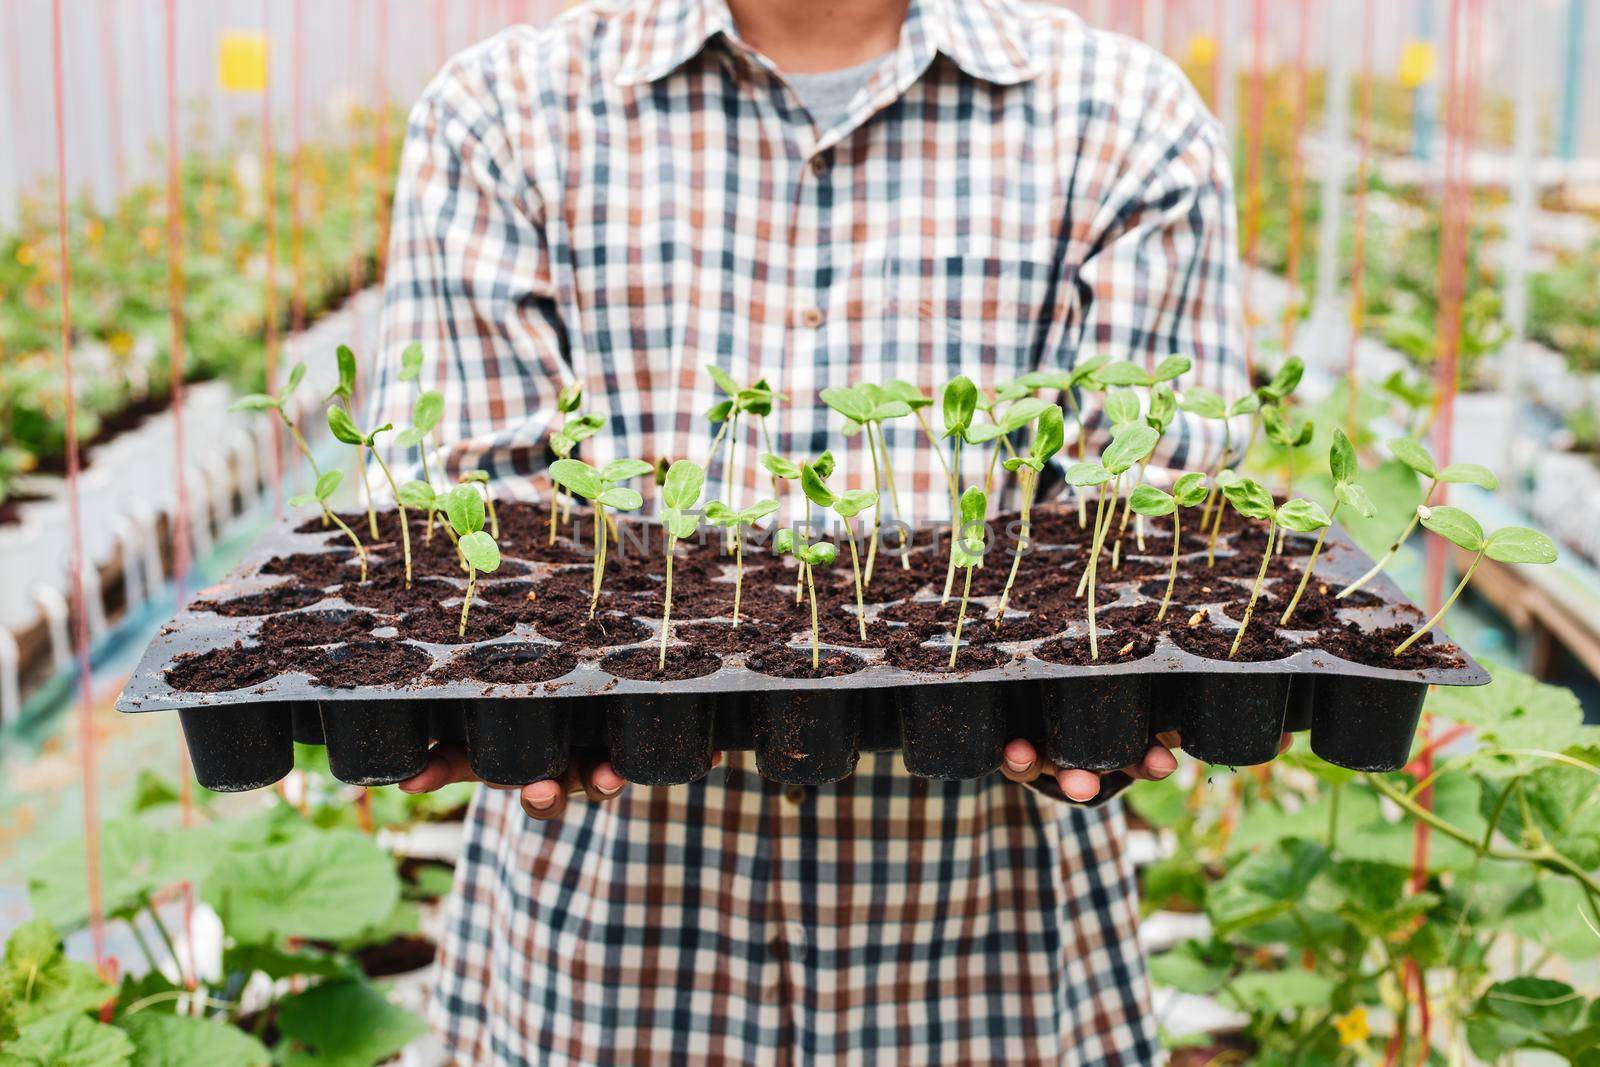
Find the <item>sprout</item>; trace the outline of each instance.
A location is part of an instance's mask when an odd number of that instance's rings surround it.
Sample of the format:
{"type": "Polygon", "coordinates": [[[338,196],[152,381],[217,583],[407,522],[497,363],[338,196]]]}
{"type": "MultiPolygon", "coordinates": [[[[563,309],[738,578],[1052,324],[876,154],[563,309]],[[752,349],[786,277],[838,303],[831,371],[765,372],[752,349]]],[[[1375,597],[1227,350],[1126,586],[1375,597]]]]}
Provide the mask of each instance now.
{"type": "Polygon", "coordinates": [[[1295,451],[1310,443],[1314,435],[1314,424],[1309,420],[1295,420],[1280,404],[1272,403],[1263,406],[1260,410],[1262,428],[1269,441],[1286,451],[1286,494],[1292,496],[1295,472],[1295,451]]]}
{"type": "Polygon", "coordinates": [[[709,362],[705,368],[719,390],[726,395],[726,399],[717,402],[706,414],[707,420],[720,425],[706,462],[707,469],[716,459],[725,436],[728,443],[728,455],[723,467],[723,479],[728,489],[730,505],[737,508],[736,497],[737,482],[734,473],[734,465],[737,455],[733,448],[739,418],[744,414],[758,417],[767,451],[773,451],[765,420],[772,410],[774,403],[782,398],[763,378],[748,387],[741,387],[730,375],[715,364],[709,362]]]}
{"type": "Polygon", "coordinates": [[[500,532],[497,515],[490,486],[490,477],[487,471],[480,469],[473,469],[463,473],[458,480],[462,485],[477,485],[481,491],[488,514],[491,536],[498,540],[500,536],[500,532]]]}
{"type": "MultiPolygon", "coordinates": [[[[428,462],[427,436],[441,423],[444,407],[444,396],[436,391],[428,391],[420,394],[414,403],[412,414],[412,426],[396,433],[395,443],[404,448],[418,448],[421,461],[422,481],[426,484],[432,485],[428,462]]],[[[426,535],[430,544],[433,532],[433,511],[429,510],[426,535]]]]}
{"type": "MultiPolygon", "coordinates": [[[[292,368],[285,386],[276,395],[263,393],[249,394],[240,397],[229,406],[229,412],[273,412],[287,429],[298,449],[312,470],[313,478],[320,482],[322,473],[310,448],[287,410],[289,399],[304,379],[307,366],[301,361],[292,368]]],[[[323,517],[326,525],[330,514],[325,509],[323,517]]],[[[376,540],[376,525],[373,521],[373,536],[376,540]]],[[[303,495],[295,499],[304,499],[303,495]]]]}
{"type": "MultiPolygon", "coordinates": [[[[585,413],[571,419],[564,419],[562,428],[550,437],[550,449],[561,459],[569,459],[579,443],[597,433],[605,424],[604,416],[597,413],[585,413]]],[[[554,545],[557,531],[558,511],[563,499],[570,501],[570,494],[562,493],[559,488],[553,496],[550,505],[548,544],[554,545]]]]}
{"type": "MultiPolygon", "coordinates": [[[[399,487],[398,498],[406,507],[425,512],[431,524],[436,513],[444,511],[445,496],[437,493],[431,485],[425,482],[415,480],[403,484],[399,487]]],[[[442,526],[456,550],[462,571],[466,572],[468,568],[465,558],[461,556],[458,537],[450,525],[447,514],[442,526]]]]}
{"type": "Polygon", "coordinates": [[[735,511],[721,501],[714,501],[707,504],[705,510],[705,521],[712,526],[732,528],[735,536],[736,552],[736,579],[732,618],[735,629],[739,624],[742,589],[742,565],[743,529],[776,512],[779,506],[775,498],[760,501],[741,511],[735,511]]]}
{"type": "Polygon", "coordinates": [[[1088,594],[1088,614],[1092,659],[1098,659],[1096,585],[1099,557],[1113,520],[1122,476],[1153,449],[1158,436],[1154,428],[1138,423],[1127,423],[1114,432],[1112,441],[1103,452],[1100,460],[1076,463],[1067,470],[1067,483],[1079,488],[1099,487],[1094,522],[1094,533],[1090,554],[1076,595],[1088,594]],[[1108,482],[1111,486],[1109,494],[1104,488],[1108,482]]]}
{"type": "Polygon", "coordinates": [[[953,455],[947,470],[949,477],[949,496],[951,512],[951,552],[941,599],[941,603],[948,602],[955,573],[954,542],[959,537],[960,459],[961,444],[968,439],[978,402],[978,389],[967,376],[958,376],[946,384],[942,397],[942,410],[944,426],[944,438],[953,439],[953,455]]]}
{"type": "Polygon", "coordinates": [[[1268,522],[1268,537],[1262,560],[1240,625],[1227,657],[1231,659],[1237,654],[1249,625],[1273,554],[1273,545],[1278,527],[1304,533],[1324,529],[1329,525],[1330,518],[1320,505],[1308,500],[1297,498],[1287,501],[1280,507],[1275,507],[1272,495],[1255,480],[1240,478],[1228,485],[1224,491],[1225,501],[1246,518],[1268,522]]]}
{"type": "MultiPolygon", "coordinates": [[[[882,387],[883,393],[890,399],[899,400],[906,403],[931,447],[944,472],[947,484],[952,480],[953,474],[940,443],[923,413],[924,409],[932,405],[933,399],[913,384],[900,379],[892,379],[882,387]]],[[[892,472],[890,478],[891,493],[893,491],[892,472]]],[[[885,462],[889,453],[885,447],[885,462]]]]}
{"type": "Polygon", "coordinates": [[[594,620],[601,588],[606,558],[606,508],[628,511],[639,509],[643,502],[640,493],[617,483],[651,472],[653,468],[643,461],[627,458],[615,460],[599,471],[580,459],[558,459],[548,468],[554,482],[571,493],[589,501],[593,507],[595,528],[591,603],[588,618],[594,620]]]}
{"type": "Polygon", "coordinates": [[[342,482],[342,471],[332,470],[318,476],[313,492],[290,497],[289,504],[294,507],[319,506],[325,520],[337,526],[353,544],[360,560],[360,581],[364,583],[367,579],[367,556],[363,544],[347,524],[330,509],[327,502],[342,482]]]}
{"type": "Polygon", "coordinates": [[[468,615],[479,572],[492,573],[499,568],[501,560],[499,549],[494,537],[483,529],[485,520],[484,502],[478,491],[468,485],[461,485],[452,490],[445,498],[445,510],[451,527],[458,537],[457,548],[467,567],[468,583],[463,602],[458,635],[465,638],[468,622],[468,615]]]}
{"type": "Polygon", "coordinates": [[[788,548],[802,564],[805,572],[805,582],[810,604],[812,633],[812,667],[814,672],[820,670],[820,627],[814,586],[813,571],[817,566],[828,566],[834,563],[837,557],[837,551],[834,545],[825,541],[807,545],[800,545],[795,542],[791,531],[780,531],[780,542],[782,533],[789,533],[788,548]]]}
{"type": "MultiPolygon", "coordinates": [[[[992,488],[994,470],[1003,447],[1009,455],[1008,461],[1017,455],[1008,438],[1033,424],[1050,405],[1044,401],[1030,395],[1013,398],[1003,414],[996,416],[994,404],[987,407],[991,422],[972,426],[967,435],[967,442],[974,445],[993,444],[986,470],[984,485],[986,493],[992,488]]],[[[1016,387],[1017,383],[1008,383],[1009,386],[1016,387]]],[[[1003,386],[1002,393],[1008,392],[1003,386]]]]}
{"type": "Polygon", "coordinates": [[[1181,509],[1198,506],[1207,496],[1206,480],[1203,473],[1191,472],[1178,477],[1170,494],[1151,485],[1138,485],[1130,496],[1130,506],[1139,516],[1155,518],[1171,514],[1173,518],[1173,545],[1169,579],[1157,616],[1157,622],[1163,621],[1168,610],[1177,577],[1181,538],[1181,509]]]}
{"type": "MultiPolygon", "coordinates": [[[[867,556],[866,582],[870,584],[876,561],[881,527],[881,504],[877,499],[883,485],[876,437],[881,431],[881,423],[887,419],[911,415],[911,408],[905,401],[893,398],[875,386],[861,385],[849,388],[829,388],[821,391],[820,397],[824,403],[846,419],[844,434],[848,437],[864,430],[873,472],[874,518],[867,556]]],[[[905,534],[902,530],[902,548],[905,534]]]]}
{"type": "Polygon", "coordinates": [[[1498,489],[1499,481],[1496,475],[1486,467],[1471,463],[1453,464],[1439,469],[1431,453],[1419,442],[1410,438],[1395,438],[1388,442],[1389,451],[1398,461],[1429,481],[1418,509],[1386,551],[1369,570],[1337,594],[1337,598],[1344,599],[1370,582],[1390,563],[1416,528],[1420,519],[1421,509],[1429,505],[1440,484],[1472,484],[1488,490],[1498,489]]]}
{"type": "MultiPolygon", "coordinates": [[[[1355,449],[1348,436],[1341,430],[1335,428],[1329,454],[1329,468],[1333,483],[1334,503],[1328,515],[1328,525],[1321,528],[1301,580],[1280,621],[1280,626],[1287,626],[1312,576],[1328,528],[1336,518],[1341,507],[1347,504],[1365,517],[1370,518],[1375,514],[1375,509],[1364,489],[1354,481],[1358,471],[1355,449]]],[[[1282,537],[1279,542],[1281,552],[1282,537]]]]}
{"type": "MultiPolygon", "coordinates": [[[[775,483],[779,480],[788,480],[799,481],[802,471],[801,465],[781,456],[769,452],[760,455],[760,462],[767,469],[774,479],[775,483]]],[[[807,567],[803,559],[796,554],[798,566],[795,595],[795,602],[798,606],[803,600],[805,584],[804,580],[807,567]]],[[[823,478],[831,476],[833,459],[830,452],[825,452],[816,462],[823,478]]],[[[781,549],[776,542],[774,548],[780,555],[794,550],[792,544],[786,549],[781,549]]]]}
{"type": "MultiPolygon", "coordinates": [[[[355,424],[348,411],[338,406],[328,408],[327,415],[328,425],[335,438],[344,443],[356,447],[363,457],[369,453],[377,462],[397,503],[404,559],[405,587],[410,588],[412,577],[412,566],[407,509],[389,467],[374,448],[376,436],[393,428],[390,423],[364,434],[355,424]]],[[[376,529],[375,518],[371,524],[376,529]]]]}
{"type": "MultiPolygon", "coordinates": [[[[887,445],[885,424],[889,419],[915,415],[921,422],[920,409],[932,402],[910,383],[895,379],[882,386],[867,384],[862,386],[872,398],[878,416],[869,427],[869,446],[872,430],[876,430],[876,447],[881,453],[882,470],[894,509],[895,517],[900,523],[900,558],[902,569],[910,570],[909,532],[898,496],[891,455],[887,445]],[[902,410],[892,405],[903,405],[902,410]]],[[[872,570],[869,560],[868,578],[870,582],[872,570]]]]}
{"type": "MultiPolygon", "coordinates": [[[[325,403],[342,406],[347,414],[353,416],[354,395],[357,376],[357,361],[353,350],[346,345],[339,345],[336,350],[338,381],[335,387],[326,399],[325,403]]],[[[358,450],[358,462],[360,473],[360,481],[365,491],[370,536],[373,541],[377,541],[379,537],[377,517],[366,466],[367,451],[358,450]]]]}
{"type": "Polygon", "coordinates": [[[965,612],[969,600],[973,568],[981,563],[986,550],[986,530],[987,496],[979,487],[967,487],[961,498],[959,509],[959,535],[953,543],[952,550],[956,565],[965,571],[957,622],[947,669],[954,670],[960,648],[965,612]]]}
{"type": "Polygon", "coordinates": [[[1418,515],[1421,525],[1474,556],[1458,585],[1436,613],[1395,649],[1393,654],[1398,657],[1437,625],[1463,592],[1484,558],[1507,564],[1553,564],[1558,557],[1557,547],[1549,537],[1531,529],[1515,526],[1505,527],[1486,537],[1481,524],[1463,509],[1447,506],[1432,507],[1418,506],[1418,515]]]}
{"type": "Polygon", "coordinates": [[[1254,414],[1260,410],[1260,397],[1254,392],[1229,404],[1213,391],[1199,387],[1185,390],[1178,404],[1182,411],[1210,420],[1220,420],[1222,424],[1222,446],[1213,475],[1212,489],[1207,496],[1201,518],[1202,532],[1211,524],[1208,546],[1208,567],[1214,564],[1214,546],[1220,529],[1224,508],[1217,501],[1217,494],[1223,487],[1218,478],[1226,468],[1231,449],[1231,421],[1239,415],[1254,414]],[[1216,508],[1215,521],[1212,525],[1214,504],[1216,508]]]}
{"type": "Polygon", "coordinates": [[[661,630],[658,669],[665,671],[667,649],[670,633],[673,565],[677,541],[694,535],[700,525],[700,513],[695,510],[701,496],[706,478],[704,469],[692,461],[680,459],[669,466],[662,488],[663,507],[661,513],[661,521],[666,531],[664,607],[661,630]]]}
{"type": "Polygon", "coordinates": [[[1045,406],[1038,416],[1038,426],[1027,454],[1007,459],[1004,464],[1006,470],[1017,475],[1020,483],[1020,530],[1009,575],[1000,600],[995,622],[997,629],[1001,625],[1022,556],[1030,547],[1031,509],[1040,476],[1045,466],[1061,449],[1064,443],[1064,413],[1058,405],[1051,404],[1045,406]]]}
{"type": "Polygon", "coordinates": [[[832,469],[831,455],[825,452],[818,462],[805,464],[801,473],[801,485],[806,498],[817,506],[832,510],[840,516],[843,522],[851,553],[860,638],[864,643],[867,639],[862,575],[859,557],[856,546],[856,535],[851,519],[862,511],[877,504],[879,494],[874,490],[852,490],[836,495],[824,484],[832,469]]]}

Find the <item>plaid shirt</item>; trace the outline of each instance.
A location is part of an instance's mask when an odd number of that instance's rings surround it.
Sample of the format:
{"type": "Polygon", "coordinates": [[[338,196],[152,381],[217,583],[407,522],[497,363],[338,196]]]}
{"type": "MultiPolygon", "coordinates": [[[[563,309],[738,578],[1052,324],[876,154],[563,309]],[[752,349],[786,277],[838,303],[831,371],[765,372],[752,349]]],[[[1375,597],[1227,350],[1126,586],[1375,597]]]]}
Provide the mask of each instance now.
{"type": "MultiPolygon", "coordinates": [[[[714,463],[708,493],[749,503],[766,486],[757,451],[839,456],[838,485],[871,484],[863,438],[844,438],[816,395],[825,387],[903,377],[930,393],[959,372],[986,386],[1036,368],[1068,369],[1085,352],[1152,362],[1178,352],[1196,362],[1186,379],[1231,397],[1246,387],[1235,336],[1233,211],[1224,137],[1175,66],[1138,42],[1090,28],[1068,11],[997,0],[912,0],[899,44],[834,127],[818,130],[772,63],[741,41],[723,0],[644,1],[580,6],[549,27],[512,29],[456,58],[413,111],[395,206],[377,416],[405,425],[413,392],[391,377],[400,347],[419,338],[430,350],[425,379],[444,392],[446,468],[488,468],[508,495],[538,496],[560,387],[577,379],[609,427],[584,447],[586,459],[707,457],[714,429],[702,415],[717,399],[702,364],[714,360],[742,383],[764,377],[789,398],[763,426],[740,424],[730,469],[714,463]]],[[[442,957],[437,1020],[461,1063],[1146,1063],[1157,1057],[1118,805],[1081,809],[999,779],[937,784],[908,777],[891,756],[865,756],[852,779],[800,792],[762,781],[738,753],[702,784],[631,791],[603,807],[577,801],[557,824],[528,821],[510,794],[479,790],[442,957]]],[[[885,427],[908,521],[948,514],[942,473],[913,422],[885,427]]],[[[1214,462],[1221,430],[1178,418],[1155,463],[1175,470],[1214,462]]],[[[966,482],[982,477],[980,455],[963,461],[966,482]]]]}

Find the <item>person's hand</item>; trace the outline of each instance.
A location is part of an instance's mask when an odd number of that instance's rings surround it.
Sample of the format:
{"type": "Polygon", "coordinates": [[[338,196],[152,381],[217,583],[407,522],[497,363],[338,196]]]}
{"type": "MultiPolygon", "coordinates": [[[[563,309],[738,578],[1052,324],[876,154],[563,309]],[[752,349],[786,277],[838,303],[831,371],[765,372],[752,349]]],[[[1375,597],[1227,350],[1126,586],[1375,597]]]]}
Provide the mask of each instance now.
{"type": "MultiPolygon", "coordinates": [[[[492,788],[519,791],[521,807],[530,818],[544,820],[558,818],[564,811],[569,795],[582,792],[590,801],[597,803],[613,799],[629,784],[618,775],[609,762],[589,762],[571,761],[560,779],[544,780],[519,787],[488,784],[492,788]]],[[[400,790],[409,793],[430,792],[456,782],[480,781],[471,770],[466,749],[456,745],[437,745],[431,750],[427,765],[418,775],[400,783],[400,790]]]]}
{"type": "MultiPolygon", "coordinates": [[[[1086,802],[1098,796],[1101,785],[1101,772],[1058,767],[1041,757],[1031,743],[1024,739],[1016,739],[1008,743],[1004,751],[1001,773],[1011,781],[1026,784],[1045,774],[1053,777],[1064,795],[1073,801],[1086,802]]],[[[1177,768],[1177,762],[1172,750],[1181,747],[1181,739],[1175,731],[1157,735],[1157,742],[1151,745],[1140,762],[1120,770],[1134,780],[1157,781],[1166,778],[1177,768]]],[[[1280,743],[1279,754],[1288,751],[1293,739],[1292,733],[1283,733],[1280,743]]]]}

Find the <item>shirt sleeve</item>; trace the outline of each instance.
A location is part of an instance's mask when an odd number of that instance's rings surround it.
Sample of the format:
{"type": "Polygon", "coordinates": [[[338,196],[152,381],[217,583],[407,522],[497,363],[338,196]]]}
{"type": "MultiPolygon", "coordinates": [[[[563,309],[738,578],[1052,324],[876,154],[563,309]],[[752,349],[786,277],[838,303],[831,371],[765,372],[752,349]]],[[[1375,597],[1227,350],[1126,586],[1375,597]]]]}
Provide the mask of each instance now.
{"type": "MultiPolygon", "coordinates": [[[[374,425],[410,426],[411,408],[420,389],[438,389],[446,399],[439,429],[444,471],[452,482],[465,470],[484,469],[514,495],[534,497],[533,479],[546,465],[546,438],[555,425],[557,392],[575,377],[545,234],[544,207],[513,146],[519,136],[507,123],[531,121],[524,115],[508,117],[493,91],[492,49],[487,46],[464,55],[434,82],[411,114],[397,184],[373,406],[374,425]],[[420,382],[398,381],[401,351],[419,341],[426,354],[420,382]]],[[[419,461],[416,450],[394,458],[403,465],[419,461]]]]}
{"type": "MultiPolygon", "coordinates": [[[[1154,87],[1147,95],[1091,225],[1085,228],[1066,298],[1074,303],[1061,344],[1053,347],[1049,369],[1070,371],[1078,361],[1100,355],[1152,368],[1169,355],[1187,356],[1194,362],[1190,372],[1171,384],[1181,394],[1185,387],[1204,386],[1231,400],[1249,390],[1239,334],[1238,275],[1233,186],[1225,135],[1182,74],[1164,60],[1156,60],[1154,87]]],[[[1173,472],[1214,467],[1224,460],[1222,424],[1180,412],[1164,435],[1150,466],[1173,472]]],[[[1101,393],[1080,390],[1089,453],[1095,453],[1109,441],[1109,423],[1103,418],[1101,393]]],[[[1238,419],[1229,432],[1237,453],[1247,423],[1238,419]]],[[[1068,450],[1076,457],[1077,430],[1069,410],[1068,450]]]]}

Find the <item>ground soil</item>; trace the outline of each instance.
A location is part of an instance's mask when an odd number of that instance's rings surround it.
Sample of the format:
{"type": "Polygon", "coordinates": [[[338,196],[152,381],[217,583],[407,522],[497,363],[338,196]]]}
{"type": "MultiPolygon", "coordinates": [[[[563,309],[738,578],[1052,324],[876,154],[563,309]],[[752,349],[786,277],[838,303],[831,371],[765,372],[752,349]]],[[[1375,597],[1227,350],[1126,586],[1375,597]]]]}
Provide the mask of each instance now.
{"type": "Polygon", "coordinates": [[[775,646],[752,653],[747,662],[752,670],[769,676],[785,678],[827,678],[852,674],[862,669],[865,664],[859,657],[834,649],[822,649],[819,656],[819,668],[812,667],[812,654],[809,647],[803,649],[784,646],[775,646]]]}
{"type": "Polygon", "coordinates": [[[167,683],[176,690],[187,692],[223,692],[237,690],[264,683],[283,672],[286,664],[271,651],[264,648],[247,646],[237,641],[233,646],[179,657],[165,673],[167,683]]]}
{"type": "Polygon", "coordinates": [[[377,618],[369,612],[333,609],[329,610],[295,612],[265,617],[258,632],[258,639],[263,645],[273,648],[282,648],[333,644],[366,638],[378,624],[377,618]]]}
{"type": "Polygon", "coordinates": [[[1352,622],[1326,636],[1319,646],[1343,659],[1372,666],[1403,670],[1422,670],[1457,667],[1464,662],[1455,646],[1436,644],[1433,632],[1426,635],[1399,657],[1394,656],[1393,651],[1414,633],[1415,626],[1401,624],[1370,630],[1363,630],[1358,623],[1352,622]]]}
{"type": "Polygon", "coordinates": [[[333,550],[325,552],[297,553],[282,557],[275,557],[262,567],[260,573],[269,575],[295,577],[303,585],[325,587],[359,581],[360,569],[354,550],[333,550]]]}
{"type": "Polygon", "coordinates": [[[386,570],[381,573],[374,573],[368,583],[350,582],[339,587],[338,594],[341,599],[358,606],[368,608],[385,615],[398,615],[437,608],[442,601],[461,595],[464,588],[439,579],[429,578],[415,578],[409,589],[405,586],[402,574],[397,570],[386,570]]]}
{"type": "Polygon", "coordinates": [[[433,677],[448,681],[475,681],[499,684],[537,684],[553,680],[571,672],[577,665],[577,656],[557,646],[547,644],[517,643],[493,645],[476,651],[459,653],[433,672],[433,677]]]}
{"type": "Polygon", "coordinates": [[[738,628],[729,623],[712,621],[690,622],[673,626],[673,638],[719,655],[730,655],[767,647],[787,636],[784,629],[756,620],[742,619],[738,628]]]}
{"type": "Polygon", "coordinates": [[[588,619],[586,607],[558,621],[553,618],[542,619],[537,628],[541,635],[575,648],[594,649],[635,643],[651,636],[653,631],[641,621],[629,615],[618,612],[599,612],[594,619],[588,619]]]}
{"type": "Polygon", "coordinates": [[[356,688],[401,685],[418,680],[431,664],[431,657],[418,647],[395,640],[380,639],[348,644],[335,649],[317,650],[300,660],[300,666],[310,674],[314,683],[327,688],[356,688]]]}
{"type": "Polygon", "coordinates": [[[254,594],[212,601],[197,601],[190,605],[190,610],[207,612],[230,617],[251,617],[268,615],[305,607],[325,599],[325,594],[319,589],[303,586],[285,585],[254,594]]]}
{"type": "Polygon", "coordinates": [[[674,681],[702,677],[713,673],[721,667],[721,658],[704,650],[681,646],[668,647],[665,670],[658,668],[658,650],[654,647],[629,650],[612,654],[601,661],[601,669],[618,677],[642,681],[674,681]]]}
{"type": "MultiPolygon", "coordinates": [[[[1282,659],[1296,652],[1296,645],[1279,635],[1273,623],[1277,620],[1260,619],[1258,614],[1247,631],[1237,654],[1231,657],[1232,662],[1262,662],[1282,659]]],[[[1197,627],[1184,626],[1170,631],[1174,644],[1186,651],[1205,659],[1226,661],[1230,659],[1229,652],[1236,635],[1233,629],[1221,629],[1204,619],[1197,627]]]]}
{"type": "Polygon", "coordinates": [[[447,610],[440,608],[426,609],[406,615],[397,625],[401,637],[419,642],[448,645],[476,643],[493,640],[511,632],[517,623],[515,617],[486,604],[478,603],[476,601],[469,610],[465,637],[460,634],[460,606],[454,604],[447,610]]]}
{"type": "Polygon", "coordinates": [[[900,669],[936,674],[962,674],[991,669],[1009,662],[1013,657],[1011,653],[993,646],[969,643],[965,641],[958,656],[954,672],[949,667],[949,645],[932,645],[923,643],[897,642],[891,645],[888,652],[888,661],[900,669]]]}

